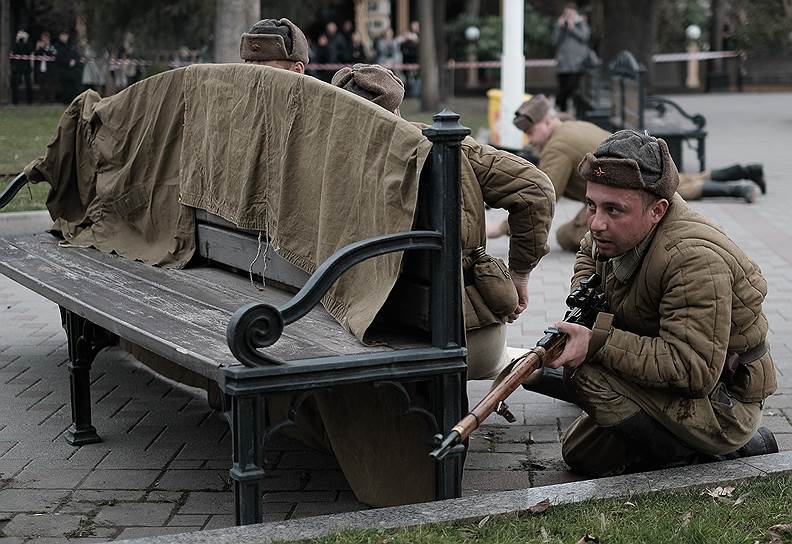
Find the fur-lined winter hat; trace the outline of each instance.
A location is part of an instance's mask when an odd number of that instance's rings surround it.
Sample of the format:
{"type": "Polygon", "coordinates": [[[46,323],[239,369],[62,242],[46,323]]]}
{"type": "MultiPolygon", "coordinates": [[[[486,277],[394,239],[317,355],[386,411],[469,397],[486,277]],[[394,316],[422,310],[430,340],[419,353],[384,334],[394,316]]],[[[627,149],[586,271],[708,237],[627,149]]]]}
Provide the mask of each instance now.
{"type": "Polygon", "coordinates": [[[644,190],[670,201],[679,186],[679,174],[664,140],[629,130],[621,130],[601,142],[593,154],[588,152],[578,167],[579,174],[587,181],[623,188],[644,190]]]}
{"type": "Polygon", "coordinates": [[[536,94],[527,101],[522,104],[515,113],[513,124],[519,129],[524,132],[528,132],[534,125],[542,120],[547,115],[552,105],[545,95],[541,94],[536,94]]]}
{"type": "Polygon", "coordinates": [[[401,104],[404,97],[404,84],[392,71],[377,64],[356,64],[351,67],[345,67],[336,72],[332,78],[331,83],[373,102],[387,110],[393,113],[401,104]]]}
{"type": "Polygon", "coordinates": [[[265,61],[278,60],[308,63],[309,59],[308,53],[309,49],[307,39],[301,30],[287,18],[279,19],[265,19],[254,24],[248,32],[242,34],[240,48],[240,57],[246,61],[265,61]]]}

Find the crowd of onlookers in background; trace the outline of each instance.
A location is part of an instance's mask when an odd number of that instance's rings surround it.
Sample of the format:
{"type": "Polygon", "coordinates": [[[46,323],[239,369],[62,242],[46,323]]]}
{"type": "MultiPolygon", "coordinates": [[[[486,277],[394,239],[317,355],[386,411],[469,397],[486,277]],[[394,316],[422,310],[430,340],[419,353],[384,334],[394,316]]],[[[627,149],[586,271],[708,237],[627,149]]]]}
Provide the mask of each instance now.
{"type": "Polygon", "coordinates": [[[418,21],[412,21],[408,30],[396,36],[391,28],[386,28],[381,36],[365,42],[361,33],[355,29],[352,21],[347,20],[342,23],[340,31],[336,22],[328,22],[325,26],[324,31],[311,41],[310,60],[307,72],[324,81],[329,81],[340,65],[360,63],[375,63],[394,68],[394,72],[405,82],[408,97],[420,94],[420,83],[417,67],[404,67],[404,65],[414,65],[418,64],[420,33],[418,21]],[[332,65],[327,68],[321,68],[321,65],[332,65]]]}
{"type": "MultiPolygon", "coordinates": [[[[54,102],[68,103],[78,94],[87,89],[94,89],[105,95],[113,94],[143,77],[143,68],[150,63],[136,58],[133,34],[125,33],[122,46],[111,55],[109,51],[95,47],[86,40],[78,40],[68,31],[60,32],[53,41],[50,32],[44,30],[34,42],[26,30],[18,30],[11,52],[11,82],[13,103],[54,102]]],[[[408,30],[396,36],[391,28],[387,28],[380,37],[364,40],[363,35],[355,29],[352,20],[342,22],[340,29],[335,22],[328,22],[321,34],[311,41],[310,60],[307,73],[328,82],[340,65],[375,62],[392,68],[405,83],[407,96],[420,95],[420,80],[417,68],[419,53],[420,30],[417,20],[411,23],[408,30]],[[320,65],[329,65],[325,70],[320,65]]],[[[208,60],[204,51],[200,53],[183,47],[168,57],[168,67],[178,67],[208,60]]]]}
{"type": "Polygon", "coordinates": [[[79,93],[90,88],[104,93],[110,89],[108,94],[124,88],[140,79],[142,63],[133,57],[132,35],[125,36],[124,43],[116,52],[112,60],[109,51],[99,51],[84,39],[78,43],[69,31],[61,31],[53,43],[50,32],[43,30],[34,44],[25,30],[18,30],[11,52],[11,72],[12,102],[16,104],[22,102],[55,102],[68,103],[79,93]]]}

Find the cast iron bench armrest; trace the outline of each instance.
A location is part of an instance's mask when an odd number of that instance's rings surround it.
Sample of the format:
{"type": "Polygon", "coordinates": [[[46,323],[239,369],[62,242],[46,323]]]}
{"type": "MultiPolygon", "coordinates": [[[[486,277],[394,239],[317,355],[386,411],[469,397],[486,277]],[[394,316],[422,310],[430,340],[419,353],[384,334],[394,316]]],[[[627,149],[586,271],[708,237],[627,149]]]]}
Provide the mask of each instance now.
{"type": "Polygon", "coordinates": [[[692,122],[696,126],[696,130],[702,130],[706,124],[706,119],[700,114],[689,115],[679,104],[667,98],[656,96],[647,96],[647,106],[654,107],[661,116],[665,114],[667,106],[671,106],[673,108],[681,115],[692,122]]]}
{"type": "Polygon", "coordinates": [[[240,308],[232,315],[227,328],[227,342],[232,353],[244,365],[250,367],[260,366],[264,363],[273,364],[271,360],[262,356],[256,349],[273,345],[280,337],[285,325],[292,323],[304,316],[317,304],[328,290],[342,274],[358,263],[373,257],[398,251],[421,249],[441,250],[442,234],[435,231],[409,231],[400,233],[378,236],[351,244],[339,250],[322,264],[309,279],[302,289],[286,304],[280,308],[267,303],[251,303],[240,308]]]}
{"type": "Polygon", "coordinates": [[[17,177],[13,179],[5,190],[0,195],[0,209],[4,208],[27,183],[27,179],[24,173],[20,173],[17,177]]]}

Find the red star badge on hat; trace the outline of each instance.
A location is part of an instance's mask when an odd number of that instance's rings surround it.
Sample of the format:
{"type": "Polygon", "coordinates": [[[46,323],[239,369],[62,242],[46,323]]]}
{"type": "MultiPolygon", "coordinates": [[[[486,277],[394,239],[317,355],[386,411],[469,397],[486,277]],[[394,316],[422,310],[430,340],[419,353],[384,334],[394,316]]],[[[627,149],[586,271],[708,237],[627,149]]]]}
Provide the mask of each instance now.
{"type": "Polygon", "coordinates": [[[606,174],[605,173],[604,170],[600,167],[598,167],[597,170],[594,171],[594,174],[599,177],[600,177],[606,174]]]}

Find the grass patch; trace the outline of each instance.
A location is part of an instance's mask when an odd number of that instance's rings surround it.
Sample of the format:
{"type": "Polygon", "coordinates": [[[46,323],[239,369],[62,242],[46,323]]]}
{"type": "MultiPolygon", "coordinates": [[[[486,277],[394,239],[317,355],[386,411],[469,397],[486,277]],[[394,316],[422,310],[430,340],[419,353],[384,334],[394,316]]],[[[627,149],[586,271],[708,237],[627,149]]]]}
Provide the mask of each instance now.
{"type": "Polygon", "coordinates": [[[541,513],[534,514],[494,516],[474,523],[435,525],[396,530],[346,531],[313,541],[322,544],[375,544],[424,543],[428,544],[483,543],[509,544],[598,542],[612,544],[683,542],[731,544],[774,543],[792,542],[792,476],[778,476],[742,483],[733,488],[725,487],[720,490],[697,490],[649,494],[625,499],[587,501],[576,504],[553,506],[541,513]]]}
{"type": "MultiPolygon", "coordinates": [[[[488,128],[487,109],[487,98],[483,96],[479,97],[457,97],[450,99],[447,107],[461,116],[460,121],[461,124],[471,129],[473,137],[476,137],[478,131],[482,128],[488,128]]],[[[400,110],[402,117],[410,121],[420,122],[428,124],[432,124],[432,117],[435,112],[420,112],[420,100],[416,98],[409,98],[404,100],[400,110]]]]}
{"type": "MultiPolygon", "coordinates": [[[[5,189],[9,181],[31,161],[44,154],[47,145],[54,136],[57,125],[65,106],[55,105],[43,106],[19,106],[0,109],[0,191],[5,189]]],[[[463,97],[450,100],[449,108],[460,114],[462,124],[470,128],[474,137],[480,128],[487,126],[487,101],[485,97],[463,97]]],[[[14,200],[0,212],[39,210],[46,209],[46,199],[50,185],[43,183],[28,186],[18,193],[14,200]]],[[[431,124],[433,114],[420,112],[420,104],[418,99],[406,99],[402,108],[402,115],[408,120],[431,124]]]]}
{"type": "MultiPolygon", "coordinates": [[[[9,181],[31,161],[44,154],[47,145],[53,137],[64,106],[56,105],[46,105],[44,106],[27,106],[9,107],[0,109],[0,191],[5,189],[9,181]]],[[[45,209],[45,203],[49,188],[48,184],[27,185],[29,186],[21,190],[11,203],[0,212],[23,211],[45,209]]]]}

